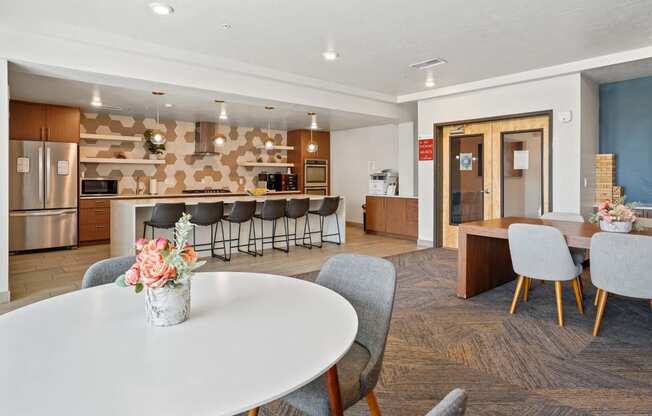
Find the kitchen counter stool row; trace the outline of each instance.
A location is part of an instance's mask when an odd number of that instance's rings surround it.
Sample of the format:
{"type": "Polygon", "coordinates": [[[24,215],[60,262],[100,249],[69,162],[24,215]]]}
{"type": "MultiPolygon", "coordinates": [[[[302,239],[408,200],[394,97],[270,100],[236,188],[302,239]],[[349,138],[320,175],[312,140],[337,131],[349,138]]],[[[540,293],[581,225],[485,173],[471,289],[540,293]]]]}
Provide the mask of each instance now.
{"type": "Polygon", "coordinates": [[[158,203],[154,206],[150,220],[144,221],[143,238],[146,238],[148,227],[151,231],[150,238],[155,239],[155,229],[172,229],[185,211],[191,215],[190,221],[193,225],[193,248],[198,251],[210,250],[211,256],[226,261],[230,261],[233,247],[239,252],[253,256],[263,256],[264,244],[270,244],[271,248],[288,253],[291,239],[295,246],[311,249],[315,247],[321,248],[326,243],[341,244],[338,210],[341,198],[336,197],[325,197],[318,209],[310,210],[310,198],[276,199],[265,200],[257,211],[257,201],[236,201],[229,212],[225,213],[224,202],[199,203],[187,207],[185,203],[158,203]],[[198,243],[196,239],[196,227],[210,227],[211,242],[198,243]],[[337,233],[324,234],[324,222],[333,215],[337,225],[337,233]],[[317,216],[319,221],[319,230],[311,231],[309,215],[317,216]],[[242,224],[248,224],[248,239],[245,245],[240,239],[242,224]],[[300,237],[297,232],[297,222],[304,218],[303,231],[300,237]],[[266,236],[264,222],[271,222],[271,235],[266,236]],[[280,220],[282,227],[282,234],[277,234],[277,226],[280,220]],[[260,233],[257,237],[256,222],[260,222],[260,233]],[[290,234],[290,220],[293,220],[294,230],[290,234]],[[224,222],[228,223],[228,240],[226,235],[224,222]],[[318,241],[313,242],[313,234],[319,234],[318,241]],[[233,238],[233,232],[237,225],[237,237],[233,238]],[[260,251],[257,249],[260,240],[260,251]],[[330,240],[337,236],[337,240],[330,240]]]}

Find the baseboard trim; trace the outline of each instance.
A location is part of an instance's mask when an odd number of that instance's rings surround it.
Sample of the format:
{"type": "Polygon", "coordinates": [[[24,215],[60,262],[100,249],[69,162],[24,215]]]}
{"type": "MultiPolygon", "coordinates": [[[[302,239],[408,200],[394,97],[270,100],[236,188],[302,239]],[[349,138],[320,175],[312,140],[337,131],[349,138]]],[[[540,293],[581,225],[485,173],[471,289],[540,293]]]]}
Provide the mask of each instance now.
{"type": "Polygon", "coordinates": [[[0,292],[0,303],[8,303],[10,300],[10,291],[2,291],[4,292],[0,292]]]}
{"type": "Polygon", "coordinates": [[[350,221],[346,221],[346,226],[348,226],[356,228],[363,228],[363,224],[361,223],[350,221]]]}
{"type": "Polygon", "coordinates": [[[422,247],[434,247],[434,242],[431,240],[423,240],[419,239],[421,240],[417,240],[417,246],[422,247]]]}

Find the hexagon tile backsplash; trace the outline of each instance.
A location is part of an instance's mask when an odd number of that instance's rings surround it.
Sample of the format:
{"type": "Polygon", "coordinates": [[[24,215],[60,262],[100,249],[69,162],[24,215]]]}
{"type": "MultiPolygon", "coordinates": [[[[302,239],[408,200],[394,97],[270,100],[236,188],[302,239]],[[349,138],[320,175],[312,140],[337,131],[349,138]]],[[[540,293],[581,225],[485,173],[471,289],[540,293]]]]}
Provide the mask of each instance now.
{"type": "MultiPolygon", "coordinates": [[[[185,189],[228,188],[232,191],[239,192],[255,187],[256,177],[260,170],[255,168],[238,166],[238,161],[252,161],[260,159],[270,162],[286,162],[288,152],[279,150],[269,151],[264,150],[264,143],[268,136],[266,131],[259,128],[220,125],[218,131],[227,139],[220,154],[207,156],[194,156],[194,122],[161,120],[159,128],[164,134],[166,138],[165,164],[153,165],[129,165],[85,163],[81,167],[81,176],[86,177],[114,177],[119,179],[120,194],[136,194],[137,176],[156,179],[159,194],[177,194],[185,189]],[[240,185],[240,178],[245,179],[240,185]]],[[[156,120],[151,118],[137,118],[121,115],[89,113],[81,113],[81,133],[116,134],[128,136],[140,136],[147,129],[156,129],[156,120]]],[[[134,142],[113,143],[103,141],[83,140],[80,149],[81,157],[104,157],[147,158],[147,153],[142,143],[134,142]]],[[[270,130],[275,142],[284,146],[287,142],[286,131],[270,130]]]]}

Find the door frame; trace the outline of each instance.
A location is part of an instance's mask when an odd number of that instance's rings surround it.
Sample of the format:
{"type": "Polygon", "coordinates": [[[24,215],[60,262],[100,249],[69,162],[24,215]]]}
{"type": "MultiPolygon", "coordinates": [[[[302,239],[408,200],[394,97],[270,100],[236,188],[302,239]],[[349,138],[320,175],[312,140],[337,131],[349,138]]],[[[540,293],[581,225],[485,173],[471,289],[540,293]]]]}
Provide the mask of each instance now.
{"type": "Polygon", "coordinates": [[[548,116],[549,148],[548,169],[549,173],[548,190],[548,204],[550,211],[554,211],[553,206],[553,142],[554,138],[553,131],[553,109],[549,110],[509,114],[498,116],[443,122],[433,124],[433,136],[435,155],[434,159],[433,180],[434,187],[433,198],[433,233],[434,239],[433,243],[434,247],[443,247],[443,226],[442,222],[443,196],[443,129],[446,126],[498,121],[515,118],[522,118],[540,116],[548,116]]]}

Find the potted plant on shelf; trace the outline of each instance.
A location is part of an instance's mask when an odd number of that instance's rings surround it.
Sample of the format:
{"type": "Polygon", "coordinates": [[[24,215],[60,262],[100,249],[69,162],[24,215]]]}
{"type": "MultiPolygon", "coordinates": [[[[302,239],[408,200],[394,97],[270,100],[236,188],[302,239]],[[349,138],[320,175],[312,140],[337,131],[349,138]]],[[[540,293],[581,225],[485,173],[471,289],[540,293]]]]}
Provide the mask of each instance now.
{"type": "Polygon", "coordinates": [[[633,210],[637,204],[633,203],[625,204],[625,198],[619,198],[613,201],[605,201],[598,206],[598,211],[588,220],[592,223],[598,223],[602,231],[612,232],[627,233],[633,229],[638,230],[642,229],[633,210]]]}
{"type": "Polygon", "coordinates": [[[155,143],[156,140],[154,140],[155,133],[153,129],[148,129],[142,134],[145,139],[145,148],[148,153],[149,159],[158,159],[162,158],[164,154],[166,149],[165,142],[159,143],[155,143]]]}
{"type": "Polygon", "coordinates": [[[137,254],[135,263],[127,272],[116,279],[116,285],[123,287],[133,287],[137,294],[145,288],[146,304],[146,311],[148,323],[153,326],[169,326],[181,323],[188,319],[190,312],[190,281],[194,271],[206,262],[197,260],[197,254],[187,242],[188,233],[192,227],[189,221],[191,216],[185,213],[175,225],[175,243],[163,238],[153,240],[139,239],[136,243],[137,254]]]}

